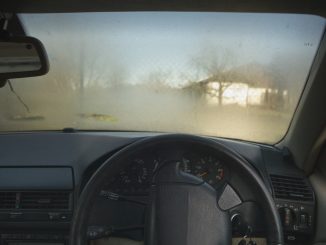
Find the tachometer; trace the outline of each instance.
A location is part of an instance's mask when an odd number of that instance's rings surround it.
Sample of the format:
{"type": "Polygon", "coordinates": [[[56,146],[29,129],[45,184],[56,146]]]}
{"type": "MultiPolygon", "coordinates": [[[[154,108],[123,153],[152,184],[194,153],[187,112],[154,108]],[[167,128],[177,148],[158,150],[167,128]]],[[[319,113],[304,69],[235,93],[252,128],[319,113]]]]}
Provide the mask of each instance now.
{"type": "Polygon", "coordinates": [[[144,195],[148,194],[149,190],[150,184],[154,169],[158,167],[158,160],[151,156],[139,156],[134,158],[130,159],[130,163],[127,168],[122,171],[114,178],[108,183],[104,187],[105,190],[115,193],[123,195],[144,195]]]}

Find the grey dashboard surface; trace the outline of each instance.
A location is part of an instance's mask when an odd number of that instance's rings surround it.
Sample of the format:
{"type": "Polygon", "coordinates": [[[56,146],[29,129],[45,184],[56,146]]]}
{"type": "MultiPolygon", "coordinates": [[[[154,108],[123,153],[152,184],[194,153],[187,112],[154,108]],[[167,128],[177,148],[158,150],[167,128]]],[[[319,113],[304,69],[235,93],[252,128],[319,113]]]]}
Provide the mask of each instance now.
{"type": "Polygon", "coordinates": [[[23,190],[27,188],[30,190],[35,189],[39,190],[42,189],[48,190],[55,189],[68,190],[72,190],[74,185],[73,182],[72,169],[67,167],[28,167],[30,168],[22,167],[5,167],[0,169],[0,189],[11,190],[23,190]]]}
{"type": "MultiPolygon", "coordinates": [[[[69,167],[73,168],[75,184],[80,183],[82,176],[87,168],[98,159],[104,156],[108,156],[119,149],[137,140],[145,137],[157,135],[153,133],[121,132],[73,132],[69,133],[53,131],[55,132],[6,133],[7,134],[0,134],[0,167],[69,167]]],[[[238,152],[251,163],[257,170],[267,183],[267,170],[272,169],[274,164],[279,167],[282,166],[282,155],[280,151],[273,147],[238,141],[218,138],[212,138],[238,152]],[[279,161],[278,165],[273,161],[279,161]],[[266,167],[265,164],[271,165],[266,167]]]]}
{"type": "Polygon", "coordinates": [[[97,133],[73,133],[51,132],[36,132],[34,133],[12,133],[0,135],[0,167],[11,167],[15,166],[24,167],[72,167],[73,169],[75,182],[78,183],[85,169],[98,158],[108,153],[132,142],[138,138],[120,137],[97,133]]]}

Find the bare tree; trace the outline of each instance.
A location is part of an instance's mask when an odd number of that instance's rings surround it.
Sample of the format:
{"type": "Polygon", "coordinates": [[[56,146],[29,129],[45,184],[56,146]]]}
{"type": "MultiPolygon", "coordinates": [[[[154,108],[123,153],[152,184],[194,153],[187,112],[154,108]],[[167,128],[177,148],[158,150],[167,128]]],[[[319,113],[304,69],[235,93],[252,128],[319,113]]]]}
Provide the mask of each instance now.
{"type": "Polygon", "coordinates": [[[171,88],[171,86],[169,83],[169,82],[171,78],[171,74],[172,73],[159,70],[158,70],[150,72],[150,73],[142,80],[144,85],[157,92],[171,88]]]}
{"type": "Polygon", "coordinates": [[[109,87],[115,87],[125,83],[128,74],[126,68],[119,61],[119,57],[110,51],[109,55],[101,50],[94,47],[93,43],[88,43],[81,41],[77,44],[72,45],[72,43],[63,41],[62,45],[52,46],[48,47],[51,67],[47,79],[47,88],[49,88],[49,83],[51,83],[51,89],[58,92],[62,96],[66,96],[70,97],[77,96],[78,100],[82,101],[84,98],[84,94],[91,90],[97,90],[109,87]]]}
{"type": "Polygon", "coordinates": [[[217,49],[213,47],[207,47],[197,56],[190,61],[192,65],[196,71],[196,76],[201,77],[206,77],[203,79],[199,79],[195,82],[200,85],[196,85],[207,93],[207,87],[206,85],[213,82],[218,84],[218,92],[217,94],[219,105],[223,105],[223,95],[227,88],[234,82],[236,73],[234,73],[231,69],[235,62],[233,54],[229,50],[219,48],[218,50],[225,50],[222,52],[217,52],[217,49]]]}

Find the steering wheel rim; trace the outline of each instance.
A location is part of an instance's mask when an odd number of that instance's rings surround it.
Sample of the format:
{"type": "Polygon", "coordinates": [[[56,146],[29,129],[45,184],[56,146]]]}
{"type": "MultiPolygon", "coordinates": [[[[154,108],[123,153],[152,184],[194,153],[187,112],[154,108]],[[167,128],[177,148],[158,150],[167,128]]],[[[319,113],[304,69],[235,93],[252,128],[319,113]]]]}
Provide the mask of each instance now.
{"type": "Polygon", "coordinates": [[[225,146],[211,139],[205,138],[198,136],[178,134],[165,134],[141,139],[123,148],[108,159],[99,167],[86,184],[78,200],[72,223],[71,232],[71,245],[87,245],[87,235],[88,211],[93,205],[103,183],[116,175],[123,169],[129,165],[128,161],[124,161],[131,155],[156,145],[165,144],[178,144],[182,143],[193,144],[197,144],[206,147],[208,147],[231,160],[232,164],[238,165],[237,171],[242,171],[242,174],[246,175],[251,182],[255,187],[255,192],[259,197],[260,203],[264,211],[265,216],[265,220],[268,220],[267,229],[267,244],[274,245],[279,245],[284,244],[282,227],[280,219],[272,197],[270,193],[254,168],[241,155],[225,146]]]}

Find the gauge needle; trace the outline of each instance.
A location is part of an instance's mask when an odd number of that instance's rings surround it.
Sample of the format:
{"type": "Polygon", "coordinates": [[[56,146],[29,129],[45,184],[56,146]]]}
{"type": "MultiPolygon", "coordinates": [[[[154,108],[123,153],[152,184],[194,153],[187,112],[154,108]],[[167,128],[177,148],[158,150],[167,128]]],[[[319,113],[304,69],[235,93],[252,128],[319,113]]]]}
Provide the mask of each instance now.
{"type": "Polygon", "coordinates": [[[208,174],[208,172],[206,172],[199,174],[199,177],[202,177],[208,174]]]}

